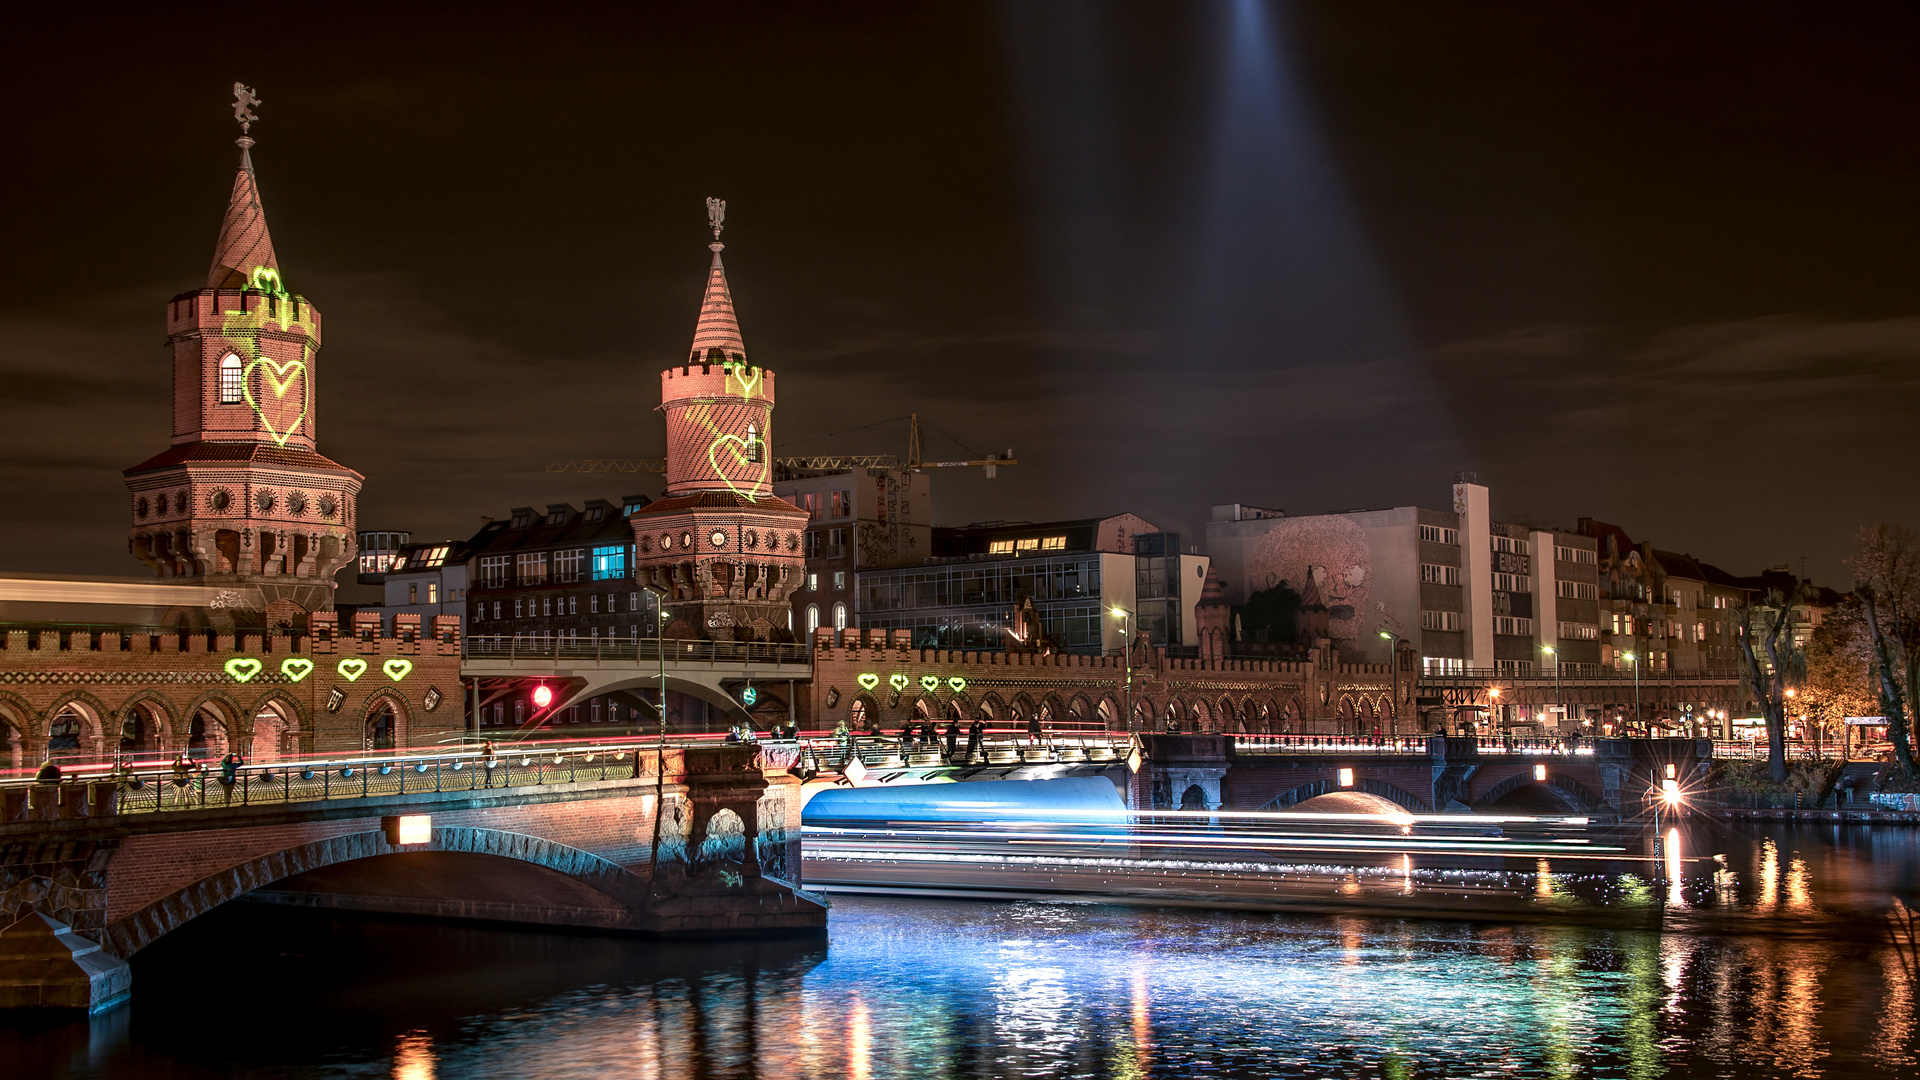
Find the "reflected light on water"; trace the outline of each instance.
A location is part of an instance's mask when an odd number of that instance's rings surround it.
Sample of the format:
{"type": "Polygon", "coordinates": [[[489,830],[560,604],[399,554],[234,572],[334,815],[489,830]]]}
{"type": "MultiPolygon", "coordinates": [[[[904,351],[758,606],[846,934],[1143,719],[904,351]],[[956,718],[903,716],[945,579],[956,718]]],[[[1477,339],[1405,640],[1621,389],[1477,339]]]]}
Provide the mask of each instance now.
{"type": "Polygon", "coordinates": [[[871,1059],[872,1022],[868,1007],[862,998],[856,995],[853,999],[849,1010],[848,1025],[848,1076],[854,1080],[872,1080],[871,1059]]]}
{"type": "Polygon", "coordinates": [[[1760,889],[1757,906],[1761,911],[1769,911],[1777,906],[1780,880],[1778,850],[1772,838],[1767,838],[1762,841],[1760,848],[1760,865],[1759,869],[1760,889]]]}
{"type": "Polygon", "coordinates": [[[1796,856],[1790,862],[1786,880],[1787,905],[1790,910],[1801,913],[1810,913],[1814,906],[1811,893],[1808,866],[1804,860],[1796,856]]]}
{"type": "Polygon", "coordinates": [[[1681,849],[1681,837],[1678,828],[1669,829],[1666,838],[1666,869],[1668,885],[1667,901],[1670,906],[1685,907],[1685,902],[1682,890],[1682,880],[1683,864],[1681,849]]]}
{"type": "Polygon", "coordinates": [[[1132,981],[1131,1012],[1133,1039],[1137,1066],[1140,1075],[1145,1075],[1152,1061],[1151,1008],[1146,969],[1142,966],[1134,969],[1132,981]]]}
{"type": "Polygon", "coordinates": [[[1541,898],[1550,898],[1553,894],[1549,860],[1543,858],[1536,861],[1536,872],[1535,895],[1541,898]]]}
{"type": "Polygon", "coordinates": [[[396,1047],[391,1074],[393,1080],[435,1080],[435,1060],[431,1037],[424,1032],[409,1032],[400,1038],[396,1047]]]}

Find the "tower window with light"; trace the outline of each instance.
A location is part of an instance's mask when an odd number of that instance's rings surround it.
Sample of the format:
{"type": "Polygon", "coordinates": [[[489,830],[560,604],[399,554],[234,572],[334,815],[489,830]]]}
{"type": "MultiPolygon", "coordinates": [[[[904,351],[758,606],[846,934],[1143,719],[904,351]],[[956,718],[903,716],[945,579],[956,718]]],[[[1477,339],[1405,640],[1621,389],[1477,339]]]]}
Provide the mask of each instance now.
{"type": "Polygon", "coordinates": [[[220,404],[241,404],[244,400],[244,380],[242,363],[236,355],[229,354],[220,361],[218,378],[219,398],[220,404]]]}

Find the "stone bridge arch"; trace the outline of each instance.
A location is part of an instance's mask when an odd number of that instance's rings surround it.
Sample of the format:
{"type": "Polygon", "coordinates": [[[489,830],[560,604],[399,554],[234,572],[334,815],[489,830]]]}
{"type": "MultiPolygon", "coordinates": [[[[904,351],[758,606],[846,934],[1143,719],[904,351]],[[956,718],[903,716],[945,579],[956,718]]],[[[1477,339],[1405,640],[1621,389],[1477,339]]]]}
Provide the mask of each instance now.
{"type": "Polygon", "coordinates": [[[1551,776],[1545,781],[1536,781],[1529,775],[1522,773],[1510,777],[1490,787],[1470,804],[1476,812],[1488,809],[1515,792],[1530,788],[1542,791],[1567,808],[1571,814],[1594,813],[1605,809],[1604,802],[1598,795],[1575,780],[1561,776],[1551,776]]]}
{"type": "Polygon", "coordinates": [[[1432,808],[1425,801],[1397,786],[1380,780],[1361,777],[1349,788],[1339,787],[1333,779],[1325,778],[1301,784],[1280,794],[1263,806],[1261,810],[1286,810],[1317,796],[1348,791],[1358,792],[1383,798],[1412,813],[1431,814],[1432,808]]]}
{"type": "Polygon", "coordinates": [[[241,895],[301,873],[345,862],[416,851],[462,852],[504,858],[557,871],[632,909],[637,915],[645,910],[649,894],[646,880],[612,862],[582,850],[526,834],[474,827],[435,827],[431,843],[395,848],[381,831],[351,833],[307,843],[243,861],[151,902],[107,925],[103,944],[114,954],[126,959],[189,921],[241,895]]]}

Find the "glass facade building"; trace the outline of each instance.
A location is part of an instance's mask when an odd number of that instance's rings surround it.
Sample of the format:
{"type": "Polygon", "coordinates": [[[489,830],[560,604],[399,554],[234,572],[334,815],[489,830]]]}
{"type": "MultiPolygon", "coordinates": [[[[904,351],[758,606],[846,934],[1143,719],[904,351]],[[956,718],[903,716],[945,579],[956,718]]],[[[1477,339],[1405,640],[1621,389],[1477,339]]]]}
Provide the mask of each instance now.
{"type": "Polygon", "coordinates": [[[1060,648],[1073,651],[1103,652],[1103,621],[1107,598],[1103,597],[1103,558],[1132,571],[1132,558],[1093,553],[1047,557],[1024,557],[986,561],[959,561],[888,570],[863,571],[858,578],[858,616],[861,627],[911,630],[916,648],[999,649],[1007,648],[1016,610],[1030,596],[1045,634],[1060,648]]]}

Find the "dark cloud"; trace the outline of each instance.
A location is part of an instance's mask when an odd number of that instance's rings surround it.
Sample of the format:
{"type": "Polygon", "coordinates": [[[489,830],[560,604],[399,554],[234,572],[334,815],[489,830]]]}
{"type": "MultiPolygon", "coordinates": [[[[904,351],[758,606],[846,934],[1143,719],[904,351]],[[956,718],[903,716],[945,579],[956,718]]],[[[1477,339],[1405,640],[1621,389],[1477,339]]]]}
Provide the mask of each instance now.
{"type": "Polygon", "coordinates": [[[1495,487],[1496,513],[1554,523],[1592,514],[1741,571],[1800,557],[1832,579],[1860,521],[1920,518],[1912,431],[1920,230],[1920,106],[1915,12],[1903,6],[1611,5],[1603,9],[1330,2],[1287,5],[747,5],[571,11],[349,7],[118,16],[40,9],[0,40],[0,90],[15,102],[0,196],[0,568],[130,574],[120,469],[165,447],[171,426],[162,306],[203,275],[233,168],[226,88],[238,77],[261,91],[260,186],[286,277],[325,314],[318,427],[322,450],[367,475],[363,521],[452,537],[513,506],[658,491],[657,477],[546,474],[554,459],[660,455],[657,372],[687,348],[708,259],[701,198],[730,200],[727,262],[751,356],[780,373],[777,440],[860,453],[904,451],[906,413],[927,417],[930,455],[1014,448],[1023,463],[992,481],[950,470],[935,481],[942,523],[1133,512],[1195,535],[1213,502],[1242,501],[1302,511],[1445,501],[1452,472],[1471,468],[1495,487]],[[84,111],[47,95],[85,70],[84,111]]]}

